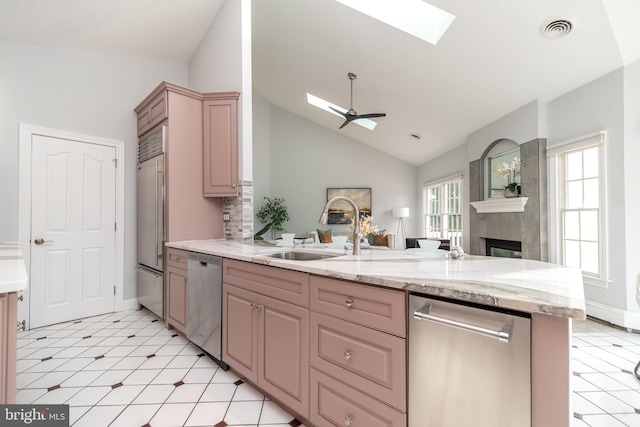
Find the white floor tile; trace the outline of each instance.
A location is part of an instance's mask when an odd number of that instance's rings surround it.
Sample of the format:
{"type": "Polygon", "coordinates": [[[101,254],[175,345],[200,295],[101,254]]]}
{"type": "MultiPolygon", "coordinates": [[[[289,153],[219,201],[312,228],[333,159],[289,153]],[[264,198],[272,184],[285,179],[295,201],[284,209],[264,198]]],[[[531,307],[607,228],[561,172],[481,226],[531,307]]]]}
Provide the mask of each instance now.
{"type": "Polygon", "coordinates": [[[16,381],[16,389],[18,390],[26,388],[36,380],[47,374],[45,373],[21,373],[17,374],[16,381]]]}
{"type": "Polygon", "coordinates": [[[202,401],[215,401],[230,402],[232,399],[237,388],[237,386],[231,383],[212,383],[207,386],[203,394],[200,399],[202,401]]]}
{"type": "Polygon", "coordinates": [[[152,345],[141,345],[129,354],[129,356],[149,356],[155,354],[160,348],[160,346],[156,345],[150,346],[152,345]]]}
{"type": "Polygon", "coordinates": [[[166,344],[156,351],[156,355],[161,355],[174,356],[178,354],[184,349],[184,345],[170,345],[166,344]]]}
{"type": "MultiPolygon", "coordinates": [[[[134,371],[132,370],[109,370],[104,372],[91,383],[91,386],[111,386],[120,383],[124,383],[125,379],[134,371]]],[[[86,371],[89,372],[96,372],[94,371],[86,371]]]]}
{"type": "Polygon", "coordinates": [[[81,392],[79,392],[66,401],[65,404],[72,406],[94,406],[112,390],[110,386],[93,386],[91,387],[85,387],[81,389],[81,392]]]}
{"type": "Polygon", "coordinates": [[[114,347],[110,346],[104,346],[100,345],[98,346],[90,347],[85,350],[84,352],[79,355],[79,357],[85,357],[94,358],[98,356],[103,356],[114,349],[114,347]]]}
{"type": "Polygon", "coordinates": [[[193,367],[196,368],[213,368],[218,369],[219,367],[220,366],[209,357],[208,356],[204,356],[199,358],[193,367]]]}
{"type": "Polygon", "coordinates": [[[133,370],[138,368],[144,363],[148,360],[147,357],[141,356],[134,357],[133,355],[128,357],[122,358],[122,360],[113,366],[112,369],[129,369],[133,370]]]}
{"type": "Polygon", "coordinates": [[[191,368],[183,380],[186,383],[203,383],[207,384],[210,382],[217,370],[217,368],[191,368]]]}
{"type": "MultiPolygon", "coordinates": [[[[169,368],[192,368],[195,364],[198,361],[199,357],[190,355],[189,356],[185,355],[176,355],[178,356],[173,356],[173,358],[166,367],[169,368]]],[[[165,356],[168,357],[170,356],[165,356]]]]}
{"type": "Polygon", "coordinates": [[[149,385],[145,387],[143,391],[139,394],[133,402],[133,404],[163,404],[174,390],[176,386],[169,384],[157,384],[155,385],[149,385]]]}
{"type": "Polygon", "coordinates": [[[35,364],[26,370],[26,372],[50,372],[59,366],[69,361],[71,359],[47,359],[49,360],[39,361],[35,364]]]}
{"type": "Polygon", "coordinates": [[[211,426],[217,424],[224,419],[229,403],[230,402],[201,402],[196,404],[190,416],[184,426],[211,426]]]}
{"type": "Polygon", "coordinates": [[[99,359],[96,359],[85,367],[83,370],[98,370],[105,371],[110,369],[122,359],[121,357],[116,357],[108,358],[104,357],[99,359]]]}
{"type": "Polygon", "coordinates": [[[572,400],[574,413],[582,415],[589,414],[597,414],[604,413],[604,410],[583,397],[581,393],[573,393],[572,400]]]}
{"type": "Polygon", "coordinates": [[[225,371],[221,369],[218,369],[215,374],[211,381],[213,383],[234,383],[240,379],[236,375],[229,371],[225,371]]]}
{"type": "Polygon", "coordinates": [[[146,404],[142,405],[129,405],[114,421],[109,427],[123,427],[142,426],[146,424],[150,421],[160,408],[161,404],[146,404]]]}
{"type": "Polygon", "coordinates": [[[145,387],[141,385],[134,385],[124,386],[125,385],[112,389],[110,393],[105,396],[99,403],[99,405],[127,405],[134,401],[137,396],[145,387]]]}
{"type": "Polygon", "coordinates": [[[16,393],[16,404],[30,404],[47,392],[47,389],[42,388],[40,389],[28,389],[18,390],[16,393]]]}
{"type": "Polygon", "coordinates": [[[78,420],[80,418],[87,412],[92,408],[89,406],[82,407],[76,406],[70,406],[69,409],[69,421],[70,425],[74,425],[78,420]]]}
{"type": "Polygon", "coordinates": [[[596,414],[592,415],[587,415],[583,416],[583,420],[591,427],[628,427],[623,423],[609,414],[596,414]]]}
{"type": "Polygon", "coordinates": [[[619,420],[623,422],[626,426],[633,427],[640,427],[640,414],[636,413],[634,414],[614,414],[614,417],[619,420]]]}
{"type": "Polygon", "coordinates": [[[130,346],[118,345],[103,355],[107,357],[124,357],[129,355],[136,347],[134,346],[130,346]]]}
{"type": "Polygon", "coordinates": [[[70,347],[60,351],[55,354],[56,358],[74,358],[88,350],[91,347],[87,347],[75,346],[74,347],[70,347]]]}
{"type": "MultiPolygon", "coordinates": [[[[20,360],[17,360],[16,367],[17,373],[25,372],[32,367],[37,364],[40,363],[40,360],[30,359],[24,359],[20,360]]],[[[48,371],[43,371],[46,372],[48,371]]]]}
{"type": "Polygon", "coordinates": [[[587,373],[581,374],[581,378],[596,386],[602,390],[606,391],[623,390],[628,390],[629,387],[615,380],[611,377],[603,373],[587,373]]]}
{"type": "Polygon", "coordinates": [[[151,384],[152,380],[162,371],[159,369],[150,369],[146,370],[137,370],[131,373],[123,382],[124,385],[146,385],[151,384]]]}
{"type": "Polygon", "coordinates": [[[267,424],[287,424],[295,418],[273,402],[271,401],[265,401],[262,410],[260,417],[260,425],[267,424]]]}
{"type": "Polygon", "coordinates": [[[576,376],[571,376],[571,388],[574,392],[595,391],[601,391],[601,389],[589,382],[583,378],[576,376]]]}
{"type": "Polygon", "coordinates": [[[50,372],[45,374],[41,377],[30,384],[28,388],[44,388],[46,389],[53,386],[59,385],[72,376],[74,372],[50,372]]]}
{"type": "Polygon", "coordinates": [[[631,406],[636,409],[640,409],[640,388],[636,388],[635,390],[619,391],[612,391],[610,394],[620,400],[631,406]]]}
{"type": "Polygon", "coordinates": [[[179,369],[164,369],[152,380],[151,384],[173,384],[179,381],[182,381],[185,376],[189,370],[185,368],[179,369]]]}
{"type": "Polygon", "coordinates": [[[174,404],[166,404],[161,407],[152,419],[150,423],[152,427],[170,427],[181,426],[185,423],[195,406],[195,403],[176,403],[174,404]]]}
{"type": "Polygon", "coordinates": [[[262,401],[257,402],[253,401],[251,402],[231,402],[224,420],[229,426],[235,425],[258,424],[263,403],[262,401]]]}
{"type": "Polygon", "coordinates": [[[86,387],[99,377],[103,373],[99,371],[81,371],[76,373],[60,384],[63,387],[86,387]]]}
{"type": "Polygon", "coordinates": [[[82,387],[73,387],[69,388],[59,388],[48,392],[44,394],[33,402],[31,403],[38,404],[63,404],[69,399],[75,395],[83,389],[82,387]]]}
{"type": "Polygon", "coordinates": [[[158,345],[162,346],[166,344],[171,338],[170,336],[164,335],[158,335],[156,334],[148,340],[145,344],[146,345],[158,345]]]}
{"type": "Polygon", "coordinates": [[[623,402],[607,392],[601,391],[603,392],[588,392],[580,393],[582,397],[586,399],[600,408],[605,412],[610,413],[633,413],[636,411],[631,406],[623,402]]]}
{"type": "Polygon", "coordinates": [[[132,336],[134,337],[128,338],[119,345],[128,346],[135,346],[137,347],[144,344],[148,339],[148,337],[140,336],[132,336]]]}
{"type": "Polygon", "coordinates": [[[73,427],[87,427],[108,426],[112,421],[118,417],[121,412],[125,409],[125,405],[114,405],[110,406],[95,406],[90,409],[73,424],[73,427]]]}
{"type": "Polygon", "coordinates": [[[94,359],[90,358],[82,357],[77,357],[71,359],[64,363],[54,369],[54,371],[59,371],[76,372],[81,370],[93,362],[94,359]]]}
{"type": "Polygon", "coordinates": [[[237,389],[233,397],[232,401],[260,401],[264,400],[264,395],[258,391],[250,385],[246,383],[237,386],[237,389]]]}
{"type": "Polygon", "coordinates": [[[167,403],[179,403],[198,402],[204,391],[207,385],[205,384],[183,384],[182,386],[176,387],[171,395],[167,398],[167,403]]]}
{"type": "Polygon", "coordinates": [[[150,358],[149,358],[141,365],[140,365],[139,369],[162,369],[166,367],[170,363],[174,356],[155,356],[150,358]]]}

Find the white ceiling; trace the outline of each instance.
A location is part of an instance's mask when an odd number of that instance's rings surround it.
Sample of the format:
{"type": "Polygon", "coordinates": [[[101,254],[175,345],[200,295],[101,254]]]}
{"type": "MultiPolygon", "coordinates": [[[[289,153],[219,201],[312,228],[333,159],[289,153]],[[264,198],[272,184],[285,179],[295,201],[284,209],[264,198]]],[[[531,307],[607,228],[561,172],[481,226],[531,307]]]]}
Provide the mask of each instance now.
{"type": "MultiPolygon", "coordinates": [[[[332,0],[253,0],[253,88],[272,103],[417,166],[463,143],[468,134],[535,99],[547,101],[640,58],[640,2],[634,0],[431,0],[432,4],[456,15],[455,21],[436,47],[387,26],[332,0]],[[357,73],[358,78],[354,83],[354,107],[358,113],[385,112],[388,117],[377,119],[379,126],[372,132],[352,124],[338,131],[342,119],[306,104],[306,93],[310,92],[333,103],[349,107],[349,72],[357,73]],[[568,17],[576,17],[579,25],[568,37],[551,41],[540,36],[539,27],[545,20],[568,17]],[[423,135],[420,141],[411,138],[411,133],[423,135]]],[[[187,63],[224,0],[0,0],[0,40],[123,55],[142,56],[187,63]]]]}

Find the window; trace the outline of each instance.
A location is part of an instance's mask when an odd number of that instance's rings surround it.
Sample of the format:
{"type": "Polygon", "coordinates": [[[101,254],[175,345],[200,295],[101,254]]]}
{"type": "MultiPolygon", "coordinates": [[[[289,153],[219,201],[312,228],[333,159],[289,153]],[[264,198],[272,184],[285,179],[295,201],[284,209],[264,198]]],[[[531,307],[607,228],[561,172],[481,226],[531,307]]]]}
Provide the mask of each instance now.
{"type": "Polygon", "coordinates": [[[423,190],[424,234],[427,237],[434,237],[444,239],[450,239],[451,246],[462,246],[462,175],[436,182],[425,184],[423,190]]]}
{"type": "Polygon", "coordinates": [[[604,183],[603,158],[604,133],[595,134],[548,148],[548,154],[550,161],[551,194],[550,203],[553,217],[551,226],[552,252],[552,260],[561,264],[581,269],[586,283],[601,285],[606,278],[606,264],[604,222],[604,208],[603,187],[604,183]]]}

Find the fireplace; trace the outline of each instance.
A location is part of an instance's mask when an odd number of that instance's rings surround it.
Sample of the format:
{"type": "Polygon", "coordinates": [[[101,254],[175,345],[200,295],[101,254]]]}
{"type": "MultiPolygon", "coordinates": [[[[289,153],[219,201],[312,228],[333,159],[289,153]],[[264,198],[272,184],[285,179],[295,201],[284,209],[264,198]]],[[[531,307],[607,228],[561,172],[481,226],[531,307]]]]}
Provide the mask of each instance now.
{"type": "Polygon", "coordinates": [[[521,242],[517,241],[503,240],[499,239],[495,239],[485,238],[485,254],[488,256],[498,257],[515,258],[522,258],[522,246],[521,242]]]}

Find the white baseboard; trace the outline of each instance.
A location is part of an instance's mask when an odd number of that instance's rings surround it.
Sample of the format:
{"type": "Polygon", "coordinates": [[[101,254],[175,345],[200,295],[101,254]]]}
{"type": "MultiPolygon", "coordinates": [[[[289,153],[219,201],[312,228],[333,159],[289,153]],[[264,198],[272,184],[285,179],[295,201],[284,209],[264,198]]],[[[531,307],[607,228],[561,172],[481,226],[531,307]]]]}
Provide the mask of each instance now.
{"type": "Polygon", "coordinates": [[[624,328],[636,330],[640,330],[640,313],[628,311],[591,301],[587,301],[585,302],[587,314],[588,315],[624,328]]]}
{"type": "Polygon", "coordinates": [[[136,310],[139,308],[138,301],[137,297],[135,298],[127,299],[123,301],[123,311],[128,310],[136,310]]]}

